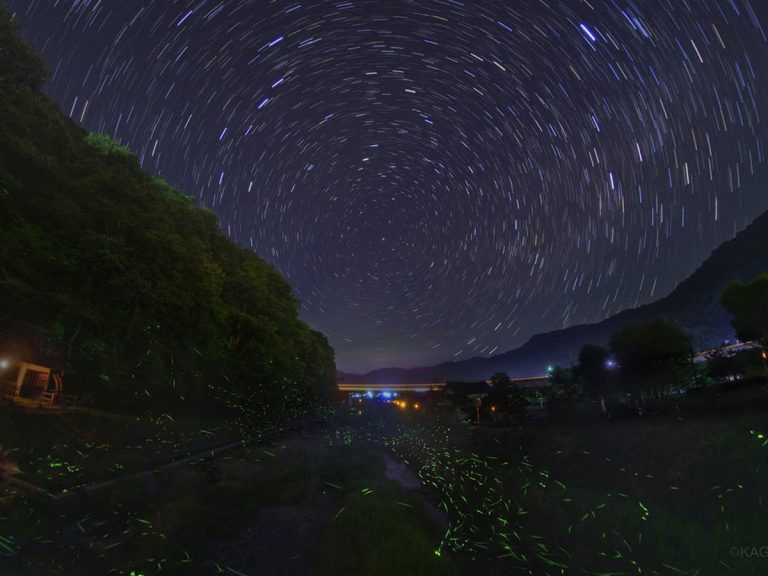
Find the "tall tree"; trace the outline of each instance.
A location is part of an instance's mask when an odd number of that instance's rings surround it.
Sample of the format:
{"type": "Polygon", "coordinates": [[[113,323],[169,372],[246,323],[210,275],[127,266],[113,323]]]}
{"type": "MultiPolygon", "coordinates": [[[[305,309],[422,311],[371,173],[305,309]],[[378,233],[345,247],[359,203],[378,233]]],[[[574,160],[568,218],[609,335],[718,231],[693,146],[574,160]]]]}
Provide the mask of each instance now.
{"type": "Polygon", "coordinates": [[[491,378],[492,389],[488,397],[487,403],[495,407],[498,412],[506,414],[516,414],[524,411],[529,403],[523,391],[513,384],[508,374],[504,372],[497,372],[491,378]]]}
{"type": "Polygon", "coordinates": [[[606,414],[607,410],[605,403],[606,386],[608,378],[608,371],[607,367],[608,357],[608,350],[602,346],[594,344],[586,344],[581,349],[579,353],[579,372],[585,387],[585,391],[589,397],[600,401],[602,411],[606,414]]]}
{"type": "Polygon", "coordinates": [[[729,284],[725,289],[721,297],[721,304],[733,316],[732,323],[739,338],[743,341],[760,340],[764,348],[768,345],[768,273],[764,273],[750,283],[736,282],[729,284]]]}
{"type": "Polygon", "coordinates": [[[644,403],[647,396],[660,396],[676,385],[687,385],[690,380],[690,372],[688,364],[690,357],[690,341],[684,332],[670,321],[663,319],[657,319],[648,323],[623,329],[615,334],[610,343],[610,350],[620,365],[621,375],[629,387],[629,391],[644,403]]]}
{"type": "Polygon", "coordinates": [[[495,388],[501,389],[505,389],[511,385],[511,380],[508,374],[500,371],[493,374],[490,379],[491,385],[495,388]]]}
{"type": "Polygon", "coordinates": [[[554,366],[549,375],[550,382],[554,385],[567,386],[574,382],[574,373],[573,369],[559,366],[554,366]]]}

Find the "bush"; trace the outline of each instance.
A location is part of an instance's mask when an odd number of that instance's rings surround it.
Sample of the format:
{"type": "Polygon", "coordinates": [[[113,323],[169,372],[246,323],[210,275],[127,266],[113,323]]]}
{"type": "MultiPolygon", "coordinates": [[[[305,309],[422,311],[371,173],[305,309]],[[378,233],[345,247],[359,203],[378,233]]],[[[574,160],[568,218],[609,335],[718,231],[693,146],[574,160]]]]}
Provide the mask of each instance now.
{"type": "Polygon", "coordinates": [[[131,158],[135,157],[131,149],[121,144],[106,134],[100,133],[89,133],[85,138],[85,142],[103,155],[107,156],[112,155],[127,158],[131,158]]]}

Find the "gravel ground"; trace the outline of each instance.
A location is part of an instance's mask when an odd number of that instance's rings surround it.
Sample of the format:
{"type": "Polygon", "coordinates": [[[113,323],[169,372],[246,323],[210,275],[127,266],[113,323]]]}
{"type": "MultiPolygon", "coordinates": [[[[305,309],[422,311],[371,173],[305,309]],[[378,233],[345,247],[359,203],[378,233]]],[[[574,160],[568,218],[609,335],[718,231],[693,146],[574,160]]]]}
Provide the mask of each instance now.
{"type": "MultiPolygon", "coordinates": [[[[316,544],[320,537],[324,526],[333,518],[334,510],[328,495],[319,494],[308,503],[279,508],[264,509],[254,521],[242,529],[236,537],[217,546],[210,555],[211,561],[233,568],[249,576],[303,576],[311,572],[310,562],[316,551],[316,544]]],[[[212,574],[217,570],[214,566],[212,574]]]]}
{"type": "MultiPolygon", "coordinates": [[[[317,545],[324,529],[334,516],[335,510],[327,489],[318,479],[312,479],[310,496],[303,503],[287,506],[265,508],[250,522],[241,528],[235,537],[215,543],[207,556],[213,574],[220,573],[214,563],[234,569],[248,576],[304,576],[311,572],[311,562],[317,552],[317,545]]],[[[311,453],[321,450],[324,440],[324,431],[318,430],[311,432],[301,432],[292,434],[282,439],[279,448],[283,454],[290,452],[294,454],[311,453]]]]}

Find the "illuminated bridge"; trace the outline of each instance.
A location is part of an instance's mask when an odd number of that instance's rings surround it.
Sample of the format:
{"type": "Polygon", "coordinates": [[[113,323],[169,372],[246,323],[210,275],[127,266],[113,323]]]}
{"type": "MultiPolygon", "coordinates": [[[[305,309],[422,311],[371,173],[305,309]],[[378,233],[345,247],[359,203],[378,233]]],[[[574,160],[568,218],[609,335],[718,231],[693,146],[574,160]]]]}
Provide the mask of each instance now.
{"type": "MultiPolygon", "coordinates": [[[[395,392],[399,393],[408,392],[420,392],[441,391],[445,389],[447,382],[399,384],[348,383],[344,382],[337,384],[339,391],[352,393],[355,392],[370,392],[374,393],[387,392],[395,392]]],[[[549,375],[513,378],[512,377],[511,382],[522,387],[527,387],[548,385],[549,375]]],[[[485,381],[490,384],[489,380],[485,381]]]]}
{"type": "Polygon", "coordinates": [[[399,393],[406,392],[418,392],[441,391],[446,387],[446,382],[437,382],[435,383],[395,384],[381,384],[359,383],[338,383],[338,390],[342,392],[395,392],[399,393]]]}

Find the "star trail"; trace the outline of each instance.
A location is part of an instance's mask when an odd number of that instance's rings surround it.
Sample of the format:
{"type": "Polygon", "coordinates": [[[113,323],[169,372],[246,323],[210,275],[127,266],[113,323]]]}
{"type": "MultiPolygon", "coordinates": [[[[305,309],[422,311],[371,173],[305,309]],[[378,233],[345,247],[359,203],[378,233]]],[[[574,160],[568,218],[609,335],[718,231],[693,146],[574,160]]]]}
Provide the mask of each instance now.
{"type": "Polygon", "coordinates": [[[46,90],[74,120],[88,130],[108,133],[136,151],[145,170],[160,175],[218,214],[225,234],[273,264],[288,279],[302,303],[302,318],[329,336],[341,370],[358,371],[393,365],[412,366],[495,354],[520,345],[536,333],[600,319],[665,295],[715,248],[768,208],[766,157],[768,137],[768,2],[753,0],[436,1],[372,0],[329,1],[183,0],[9,0],[7,4],[27,37],[45,56],[50,75],[46,90]]]}

